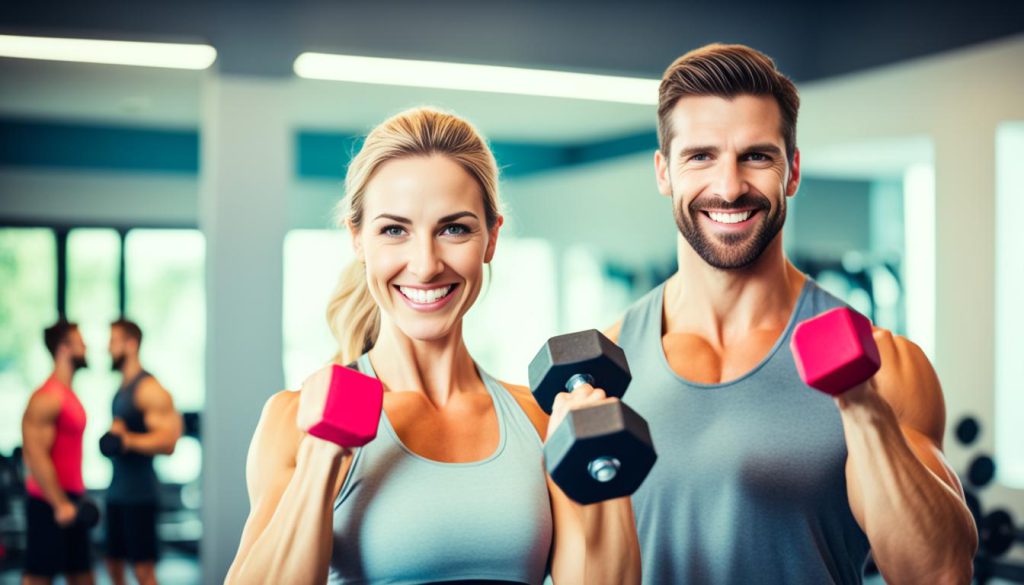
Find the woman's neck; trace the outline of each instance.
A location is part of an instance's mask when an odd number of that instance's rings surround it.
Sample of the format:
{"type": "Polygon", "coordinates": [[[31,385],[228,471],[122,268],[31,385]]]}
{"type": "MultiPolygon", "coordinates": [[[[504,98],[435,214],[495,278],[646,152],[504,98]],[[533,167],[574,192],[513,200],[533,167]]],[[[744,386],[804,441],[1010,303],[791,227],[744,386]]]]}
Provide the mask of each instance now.
{"type": "Polygon", "coordinates": [[[473,361],[462,339],[461,323],[457,324],[445,337],[427,341],[417,340],[409,337],[396,326],[385,319],[381,324],[380,334],[369,354],[375,373],[389,391],[409,391],[424,394],[436,407],[443,407],[455,393],[476,391],[480,389],[480,379],[473,361]]]}

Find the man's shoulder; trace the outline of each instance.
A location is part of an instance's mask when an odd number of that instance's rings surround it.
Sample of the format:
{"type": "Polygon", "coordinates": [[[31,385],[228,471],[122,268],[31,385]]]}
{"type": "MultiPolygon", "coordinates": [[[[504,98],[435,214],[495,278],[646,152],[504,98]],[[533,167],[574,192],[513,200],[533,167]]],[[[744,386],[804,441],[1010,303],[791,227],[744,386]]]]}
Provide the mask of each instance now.
{"type": "Polygon", "coordinates": [[[61,393],[69,388],[61,382],[54,376],[50,376],[35,390],[33,394],[48,393],[61,393]]]}
{"type": "Polygon", "coordinates": [[[911,340],[880,327],[873,327],[873,338],[878,348],[881,366],[876,376],[878,390],[888,402],[902,422],[908,422],[926,434],[941,436],[943,431],[945,409],[941,386],[934,367],[923,350],[911,340]]]}
{"type": "Polygon", "coordinates": [[[134,397],[136,405],[140,407],[156,404],[162,404],[171,399],[170,394],[161,384],[157,378],[151,374],[147,374],[139,382],[136,388],[134,397]]]}
{"type": "Polygon", "coordinates": [[[617,320],[611,325],[603,329],[602,333],[612,341],[618,343],[624,326],[626,322],[637,318],[649,309],[649,305],[661,299],[662,290],[666,283],[662,282],[629,304],[621,313],[617,320]]]}
{"type": "Polygon", "coordinates": [[[608,327],[603,330],[603,334],[607,337],[612,341],[616,343],[618,342],[619,335],[621,334],[621,329],[625,318],[621,316],[615,323],[608,327]]]}
{"type": "Polygon", "coordinates": [[[57,415],[62,407],[64,396],[63,385],[51,378],[46,381],[42,385],[32,392],[27,403],[25,412],[26,416],[47,418],[57,415]]]}

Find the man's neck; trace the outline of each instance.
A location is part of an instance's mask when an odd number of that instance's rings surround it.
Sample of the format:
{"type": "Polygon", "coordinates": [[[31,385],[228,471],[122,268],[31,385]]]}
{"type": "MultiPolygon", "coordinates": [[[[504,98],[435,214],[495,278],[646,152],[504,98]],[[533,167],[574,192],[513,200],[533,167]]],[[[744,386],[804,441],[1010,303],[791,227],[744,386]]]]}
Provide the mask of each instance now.
{"type": "Polygon", "coordinates": [[[135,379],[142,370],[141,364],[138,358],[126,357],[121,369],[123,376],[123,384],[126,384],[135,379]]]}
{"type": "Polygon", "coordinates": [[[714,345],[723,346],[744,338],[753,330],[783,327],[788,321],[805,280],[804,276],[784,257],[781,233],[769,245],[755,262],[741,269],[725,270],[715,268],[706,263],[682,237],[678,237],[679,271],[666,282],[664,311],[664,333],[689,333],[701,336],[714,345]]]}
{"type": "Polygon", "coordinates": [[[71,360],[62,360],[64,359],[56,361],[52,377],[68,388],[71,388],[72,379],[75,371],[75,369],[71,360]]]}

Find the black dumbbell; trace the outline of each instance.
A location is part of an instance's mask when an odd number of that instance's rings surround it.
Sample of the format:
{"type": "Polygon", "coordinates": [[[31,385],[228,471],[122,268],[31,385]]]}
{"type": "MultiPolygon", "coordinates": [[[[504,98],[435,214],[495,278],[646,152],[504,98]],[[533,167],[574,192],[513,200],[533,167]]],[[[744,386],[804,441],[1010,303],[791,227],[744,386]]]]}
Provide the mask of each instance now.
{"type": "Polygon", "coordinates": [[[978,488],[984,487],[990,483],[994,477],[995,473],[995,463],[993,459],[986,455],[979,455],[973,459],[969,466],[967,475],[969,483],[978,488]]]}
{"type": "Polygon", "coordinates": [[[959,421],[955,430],[955,435],[957,439],[962,445],[967,446],[971,445],[978,437],[980,430],[980,426],[976,419],[970,416],[966,416],[959,421]]]}
{"type": "Polygon", "coordinates": [[[91,500],[87,498],[83,498],[76,503],[77,511],[74,522],[74,526],[90,529],[96,526],[99,522],[100,514],[98,506],[91,500]]]}
{"type": "MultiPolygon", "coordinates": [[[[582,505],[633,494],[641,484],[657,459],[646,420],[621,402],[571,411],[548,440],[544,449],[547,471],[555,483],[571,498],[582,505]]],[[[607,396],[621,398],[632,379],[623,350],[595,329],[550,338],[529,365],[529,382],[535,398],[545,412],[551,413],[556,395],[561,392],[572,391],[581,384],[589,384],[603,389],[607,396]]]]}
{"type": "Polygon", "coordinates": [[[99,442],[100,451],[105,457],[112,458],[121,455],[124,449],[122,437],[116,434],[107,431],[101,438],[99,442]]]}
{"type": "Polygon", "coordinates": [[[997,509],[984,516],[978,526],[979,540],[982,550],[990,556],[997,557],[1009,550],[1017,538],[1017,531],[1011,516],[1007,510],[997,509]]]}

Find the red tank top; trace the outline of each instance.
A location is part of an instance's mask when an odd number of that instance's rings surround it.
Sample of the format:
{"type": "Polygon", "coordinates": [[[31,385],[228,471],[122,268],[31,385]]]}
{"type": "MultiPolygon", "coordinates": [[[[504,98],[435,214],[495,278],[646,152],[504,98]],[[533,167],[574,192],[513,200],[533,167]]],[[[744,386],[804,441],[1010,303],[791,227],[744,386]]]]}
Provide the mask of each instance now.
{"type": "MultiPolygon", "coordinates": [[[[36,392],[56,392],[61,398],[61,407],[55,422],[55,437],[50,452],[60,486],[67,494],[82,495],[85,491],[82,475],[82,451],[83,435],[86,424],[86,414],[83,406],[71,388],[51,377],[36,392]]],[[[26,483],[27,492],[32,496],[44,499],[42,489],[30,474],[26,483]]]]}

